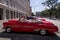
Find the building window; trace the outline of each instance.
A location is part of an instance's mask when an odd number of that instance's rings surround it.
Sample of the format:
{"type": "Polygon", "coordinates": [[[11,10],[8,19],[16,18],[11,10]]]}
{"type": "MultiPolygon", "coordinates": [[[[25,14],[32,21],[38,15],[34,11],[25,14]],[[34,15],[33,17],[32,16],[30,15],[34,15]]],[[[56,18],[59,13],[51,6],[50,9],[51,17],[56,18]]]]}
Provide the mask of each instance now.
{"type": "Polygon", "coordinates": [[[0,0],[0,4],[1,2],[3,0],[0,0]]]}
{"type": "Polygon", "coordinates": [[[15,12],[15,16],[17,19],[17,12],[15,12]]]}
{"type": "Polygon", "coordinates": [[[6,18],[9,19],[9,10],[6,10],[6,18]]]}
{"type": "Polygon", "coordinates": [[[15,5],[14,3],[14,7],[15,9],[15,5]]]}
{"type": "Polygon", "coordinates": [[[13,13],[14,12],[10,11],[11,15],[11,19],[13,19],[13,13]]]}
{"type": "Polygon", "coordinates": [[[14,19],[15,17],[15,11],[14,13],[14,19]]]}
{"type": "Polygon", "coordinates": [[[3,18],[3,10],[4,9],[0,8],[0,20],[4,19],[3,18]]]}
{"type": "Polygon", "coordinates": [[[17,19],[18,17],[18,12],[17,14],[17,19]]]}
{"type": "Polygon", "coordinates": [[[8,5],[8,0],[6,0],[6,5],[8,5]]]}
{"type": "Polygon", "coordinates": [[[19,17],[20,19],[20,13],[18,13],[19,17]]]}
{"type": "Polygon", "coordinates": [[[13,5],[15,9],[15,2],[13,2],[13,5]]]}
{"type": "Polygon", "coordinates": [[[10,0],[10,5],[12,8],[12,0],[10,0]]]}
{"type": "Polygon", "coordinates": [[[1,1],[3,0],[0,0],[1,1]]]}

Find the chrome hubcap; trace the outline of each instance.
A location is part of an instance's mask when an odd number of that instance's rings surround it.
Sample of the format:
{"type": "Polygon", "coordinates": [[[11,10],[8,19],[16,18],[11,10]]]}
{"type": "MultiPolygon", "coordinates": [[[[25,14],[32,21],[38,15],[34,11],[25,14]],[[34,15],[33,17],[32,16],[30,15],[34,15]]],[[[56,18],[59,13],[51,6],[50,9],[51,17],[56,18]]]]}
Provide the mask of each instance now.
{"type": "Polygon", "coordinates": [[[45,36],[46,32],[45,30],[41,30],[40,32],[43,36],[44,34],[45,36]]]}
{"type": "Polygon", "coordinates": [[[6,31],[9,32],[12,30],[9,28],[8,27],[6,31]]]}

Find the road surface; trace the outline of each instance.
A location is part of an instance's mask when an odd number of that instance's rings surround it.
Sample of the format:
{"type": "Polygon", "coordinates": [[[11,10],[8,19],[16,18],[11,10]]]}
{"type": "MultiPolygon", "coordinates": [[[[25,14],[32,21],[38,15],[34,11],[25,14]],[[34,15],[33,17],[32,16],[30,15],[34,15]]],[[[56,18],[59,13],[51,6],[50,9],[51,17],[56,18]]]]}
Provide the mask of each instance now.
{"type": "MultiPolygon", "coordinates": [[[[60,38],[56,35],[52,35],[42,36],[38,34],[32,33],[9,33],[1,32],[0,34],[0,38],[7,38],[10,40],[60,40],[60,38]]],[[[4,39],[4,40],[5,40],[6,39],[4,39]]]]}

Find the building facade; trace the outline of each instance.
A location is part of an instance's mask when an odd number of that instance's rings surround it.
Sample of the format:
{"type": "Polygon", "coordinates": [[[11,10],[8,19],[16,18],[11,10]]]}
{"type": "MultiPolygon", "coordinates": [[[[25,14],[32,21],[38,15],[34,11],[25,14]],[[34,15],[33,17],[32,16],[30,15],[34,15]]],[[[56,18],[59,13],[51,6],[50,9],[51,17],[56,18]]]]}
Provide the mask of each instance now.
{"type": "Polygon", "coordinates": [[[30,16],[30,1],[28,0],[0,0],[0,20],[5,19],[12,19],[19,18],[24,15],[25,16],[30,16]]]}
{"type": "Polygon", "coordinates": [[[41,16],[41,12],[36,12],[36,16],[39,17],[41,16]]]}

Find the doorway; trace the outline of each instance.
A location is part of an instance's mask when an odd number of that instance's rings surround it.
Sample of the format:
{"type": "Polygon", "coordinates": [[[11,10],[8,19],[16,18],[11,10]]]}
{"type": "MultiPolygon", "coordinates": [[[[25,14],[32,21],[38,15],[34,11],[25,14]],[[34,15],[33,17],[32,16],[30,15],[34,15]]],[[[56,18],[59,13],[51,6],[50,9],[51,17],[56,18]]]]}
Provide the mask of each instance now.
{"type": "Polygon", "coordinates": [[[3,10],[4,9],[0,8],[0,20],[3,20],[3,10]]]}

